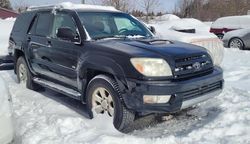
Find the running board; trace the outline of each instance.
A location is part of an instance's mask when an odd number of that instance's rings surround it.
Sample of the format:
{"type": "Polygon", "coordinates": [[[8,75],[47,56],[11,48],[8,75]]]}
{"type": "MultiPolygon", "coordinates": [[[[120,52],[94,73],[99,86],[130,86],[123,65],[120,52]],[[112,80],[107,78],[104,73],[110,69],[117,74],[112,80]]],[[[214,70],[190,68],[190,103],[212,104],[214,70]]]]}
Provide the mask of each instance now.
{"type": "Polygon", "coordinates": [[[74,90],[61,85],[57,84],[53,82],[49,81],[39,78],[34,78],[33,81],[38,84],[50,89],[54,90],[58,92],[66,95],[75,99],[81,100],[81,93],[78,92],[74,90]]]}

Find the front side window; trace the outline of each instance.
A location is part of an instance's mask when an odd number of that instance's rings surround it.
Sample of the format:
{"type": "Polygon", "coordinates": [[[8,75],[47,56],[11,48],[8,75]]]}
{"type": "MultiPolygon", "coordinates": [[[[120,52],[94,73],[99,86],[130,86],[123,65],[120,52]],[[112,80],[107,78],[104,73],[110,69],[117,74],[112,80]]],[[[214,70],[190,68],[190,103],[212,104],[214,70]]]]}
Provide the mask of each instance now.
{"type": "Polygon", "coordinates": [[[55,15],[54,21],[52,29],[52,36],[53,38],[57,38],[57,30],[60,28],[68,28],[72,30],[76,35],[77,33],[77,27],[73,19],[73,17],[67,14],[63,13],[57,13],[59,14],[55,15]]]}
{"type": "Polygon", "coordinates": [[[51,29],[50,24],[52,23],[50,23],[53,17],[53,15],[49,13],[42,13],[38,15],[38,17],[36,27],[35,34],[39,36],[43,36],[45,37],[50,35],[50,27],[51,29]]]}
{"type": "Polygon", "coordinates": [[[85,27],[87,31],[92,39],[98,39],[112,37],[119,37],[136,36],[147,37],[151,37],[152,35],[148,29],[137,20],[128,14],[123,13],[109,12],[78,12],[79,16],[82,23],[85,27]]]}

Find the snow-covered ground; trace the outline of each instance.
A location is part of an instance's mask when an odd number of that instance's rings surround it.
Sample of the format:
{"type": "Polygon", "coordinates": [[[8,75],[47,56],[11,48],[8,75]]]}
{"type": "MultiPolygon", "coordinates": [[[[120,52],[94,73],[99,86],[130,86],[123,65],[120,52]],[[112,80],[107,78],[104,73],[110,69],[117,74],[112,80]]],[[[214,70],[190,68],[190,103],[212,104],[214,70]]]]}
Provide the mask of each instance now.
{"type": "MultiPolygon", "coordinates": [[[[172,117],[169,117],[169,120],[143,130],[136,131],[130,134],[123,134],[114,129],[111,122],[109,122],[108,118],[98,117],[93,120],[88,119],[84,110],[84,106],[64,96],[51,91],[39,92],[31,91],[16,83],[16,77],[12,71],[1,71],[0,74],[8,83],[9,89],[13,99],[13,105],[15,121],[16,135],[16,144],[78,144],[82,143],[93,144],[164,144],[195,144],[199,143],[206,144],[250,144],[250,56],[250,51],[241,51],[233,49],[227,49],[225,52],[225,57],[222,65],[225,71],[225,85],[224,92],[220,95],[208,101],[197,106],[195,109],[181,112],[172,117]]],[[[6,45],[3,45],[1,40],[0,50],[6,49],[6,45]]],[[[7,29],[1,26],[0,29],[7,29]]]]}
{"type": "Polygon", "coordinates": [[[15,19],[13,18],[9,18],[4,20],[2,19],[0,19],[0,47],[1,45],[0,52],[0,56],[2,55],[6,55],[8,52],[8,48],[7,50],[9,40],[9,36],[11,32],[15,19]]]}

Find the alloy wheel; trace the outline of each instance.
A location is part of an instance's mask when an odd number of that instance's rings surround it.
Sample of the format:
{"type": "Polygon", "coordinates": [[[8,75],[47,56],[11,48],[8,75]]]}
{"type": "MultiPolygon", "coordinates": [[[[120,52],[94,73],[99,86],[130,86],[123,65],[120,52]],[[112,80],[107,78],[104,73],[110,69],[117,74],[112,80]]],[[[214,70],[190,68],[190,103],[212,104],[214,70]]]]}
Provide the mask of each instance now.
{"type": "Polygon", "coordinates": [[[232,40],[231,40],[230,44],[230,48],[235,48],[242,49],[244,45],[243,44],[243,43],[240,39],[236,38],[232,40]]]}
{"type": "Polygon", "coordinates": [[[25,84],[27,83],[27,70],[24,64],[21,63],[19,66],[19,77],[20,83],[25,84]]]}
{"type": "Polygon", "coordinates": [[[99,88],[96,88],[92,95],[92,111],[96,113],[97,114],[103,114],[107,113],[110,117],[113,117],[114,113],[114,104],[112,96],[108,90],[102,87],[97,87],[99,88]]]}

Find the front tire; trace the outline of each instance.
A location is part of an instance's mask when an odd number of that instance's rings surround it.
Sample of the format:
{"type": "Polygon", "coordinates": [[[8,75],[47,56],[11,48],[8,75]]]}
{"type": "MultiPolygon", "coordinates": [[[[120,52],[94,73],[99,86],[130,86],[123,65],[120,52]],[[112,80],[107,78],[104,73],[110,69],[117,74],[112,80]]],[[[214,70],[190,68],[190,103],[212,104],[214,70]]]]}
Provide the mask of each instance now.
{"type": "Polygon", "coordinates": [[[130,111],[125,107],[122,99],[120,93],[118,86],[115,80],[112,78],[105,75],[99,75],[95,77],[90,81],[90,82],[87,89],[87,105],[90,112],[91,118],[93,118],[94,114],[92,113],[99,114],[106,114],[112,117],[113,117],[113,124],[115,128],[121,132],[126,133],[128,133],[134,130],[131,126],[131,125],[134,121],[135,117],[135,113],[131,111],[130,111]]]}
{"type": "Polygon", "coordinates": [[[33,77],[28,67],[25,59],[23,58],[25,57],[19,57],[16,64],[17,72],[17,77],[18,83],[24,84],[28,89],[35,90],[40,90],[43,88],[39,85],[34,83],[33,81],[33,77]]]}
{"type": "Polygon", "coordinates": [[[241,50],[244,50],[244,44],[242,40],[238,38],[234,38],[230,40],[229,45],[230,48],[237,48],[241,50]]]}

